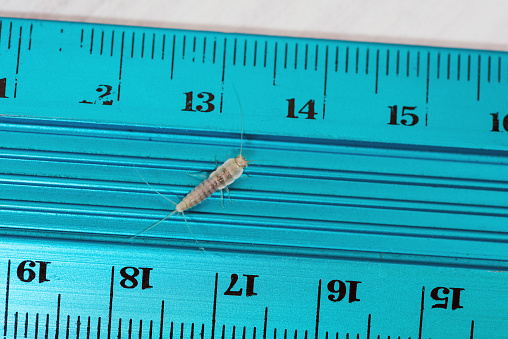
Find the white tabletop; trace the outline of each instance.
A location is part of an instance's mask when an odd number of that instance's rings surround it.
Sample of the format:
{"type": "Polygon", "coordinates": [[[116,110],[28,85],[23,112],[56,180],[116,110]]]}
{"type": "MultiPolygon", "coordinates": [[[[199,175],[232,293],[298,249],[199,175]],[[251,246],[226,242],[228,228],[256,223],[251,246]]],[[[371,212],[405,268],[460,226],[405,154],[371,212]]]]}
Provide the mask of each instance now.
{"type": "Polygon", "coordinates": [[[508,51],[508,0],[425,0],[383,0],[317,0],[311,1],[295,0],[115,0],[0,0],[0,16],[104,23],[232,32],[322,38],[437,46],[508,51]]]}

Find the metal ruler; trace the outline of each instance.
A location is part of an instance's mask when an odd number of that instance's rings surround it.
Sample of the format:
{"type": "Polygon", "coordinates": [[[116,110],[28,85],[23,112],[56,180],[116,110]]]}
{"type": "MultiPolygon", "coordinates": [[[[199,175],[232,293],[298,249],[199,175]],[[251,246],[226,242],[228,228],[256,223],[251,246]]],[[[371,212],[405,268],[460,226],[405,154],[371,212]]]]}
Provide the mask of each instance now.
{"type": "Polygon", "coordinates": [[[4,306],[3,338],[272,338],[276,339],[415,338],[508,338],[508,179],[508,54],[499,52],[392,45],[13,19],[0,19],[0,279],[4,306]],[[213,171],[216,162],[239,153],[241,127],[240,102],[244,119],[243,156],[254,161],[232,187],[231,202],[217,194],[187,213],[188,225],[207,252],[199,251],[182,217],[174,217],[136,239],[129,238],[168,214],[174,208],[143,182],[136,171],[166,197],[177,201],[199,182],[190,174],[213,171]]]}

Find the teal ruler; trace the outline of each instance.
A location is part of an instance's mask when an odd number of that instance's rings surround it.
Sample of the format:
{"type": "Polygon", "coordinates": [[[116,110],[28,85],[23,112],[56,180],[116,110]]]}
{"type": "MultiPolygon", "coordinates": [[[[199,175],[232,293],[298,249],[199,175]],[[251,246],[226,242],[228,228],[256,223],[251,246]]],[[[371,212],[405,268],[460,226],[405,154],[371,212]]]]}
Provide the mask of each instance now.
{"type": "Polygon", "coordinates": [[[508,53],[497,52],[175,30],[1,18],[0,23],[0,289],[0,328],[4,338],[114,339],[283,339],[508,338],[508,53]],[[252,162],[231,188],[231,201],[217,193],[186,213],[187,225],[182,216],[171,217],[135,239],[131,237],[169,214],[175,207],[153,190],[176,202],[199,183],[200,175],[240,152],[243,114],[243,155],[252,162]]]}

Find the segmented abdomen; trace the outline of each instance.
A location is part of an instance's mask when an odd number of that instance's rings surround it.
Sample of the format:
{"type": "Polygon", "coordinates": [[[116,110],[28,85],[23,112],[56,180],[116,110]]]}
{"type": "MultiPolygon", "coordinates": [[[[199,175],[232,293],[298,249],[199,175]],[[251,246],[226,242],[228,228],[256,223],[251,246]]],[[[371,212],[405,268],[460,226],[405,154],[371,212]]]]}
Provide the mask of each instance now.
{"type": "MultiPolygon", "coordinates": [[[[209,197],[219,189],[222,189],[233,182],[237,178],[241,175],[242,169],[237,166],[230,161],[226,161],[223,165],[220,166],[206,179],[183,198],[181,202],[176,206],[176,210],[180,212],[184,211],[200,203],[209,197]],[[237,174],[239,170],[240,174],[237,174]]],[[[233,160],[232,158],[227,160],[233,160]]]]}

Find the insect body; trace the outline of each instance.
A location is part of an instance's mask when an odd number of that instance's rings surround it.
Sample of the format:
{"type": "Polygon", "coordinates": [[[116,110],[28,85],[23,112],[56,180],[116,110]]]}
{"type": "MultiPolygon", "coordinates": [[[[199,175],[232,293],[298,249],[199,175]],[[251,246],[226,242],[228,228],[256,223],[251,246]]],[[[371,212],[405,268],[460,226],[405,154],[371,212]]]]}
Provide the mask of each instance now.
{"type": "MultiPolygon", "coordinates": [[[[182,213],[187,226],[195,241],[199,245],[198,241],[186,221],[184,211],[189,209],[205,200],[218,190],[226,189],[231,184],[242,175],[244,168],[248,166],[248,161],[242,156],[243,138],[243,115],[239,99],[238,101],[240,105],[241,125],[240,152],[237,157],[228,159],[214,171],[210,175],[183,198],[178,204],[170,200],[155,189],[138,173],[144,182],[158,194],[175,205],[175,209],[170,214],[165,217],[136,235],[133,238],[149,230],[176,213],[182,213]]],[[[235,92],[238,99],[238,95],[235,88],[235,92]]]]}
{"type": "Polygon", "coordinates": [[[242,175],[244,167],[247,167],[248,163],[244,157],[240,153],[237,157],[228,159],[220,166],[206,179],[183,198],[180,203],[177,204],[175,209],[178,213],[182,213],[186,210],[200,203],[209,197],[218,190],[224,189],[231,184],[242,175]]]}

